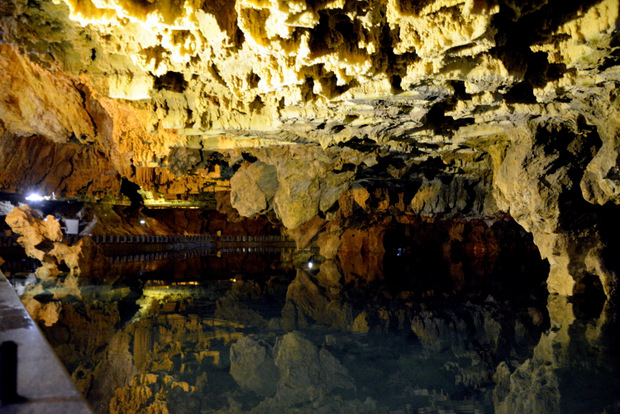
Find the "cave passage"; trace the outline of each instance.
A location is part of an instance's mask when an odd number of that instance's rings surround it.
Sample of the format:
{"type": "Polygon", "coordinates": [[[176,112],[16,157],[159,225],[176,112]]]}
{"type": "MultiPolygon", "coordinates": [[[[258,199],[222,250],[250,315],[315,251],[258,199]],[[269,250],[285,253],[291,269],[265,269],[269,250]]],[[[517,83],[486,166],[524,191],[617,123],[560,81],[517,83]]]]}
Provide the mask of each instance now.
{"type": "Polygon", "coordinates": [[[485,298],[489,295],[496,299],[516,300],[534,297],[546,301],[546,281],[549,270],[548,263],[542,259],[530,235],[512,220],[503,220],[489,224],[480,220],[465,221],[461,220],[434,220],[394,226],[386,230],[384,238],[385,256],[383,260],[383,270],[387,283],[393,284],[395,290],[416,292],[419,297],[443,296],[451,298],[476,297],[485,298]]]}

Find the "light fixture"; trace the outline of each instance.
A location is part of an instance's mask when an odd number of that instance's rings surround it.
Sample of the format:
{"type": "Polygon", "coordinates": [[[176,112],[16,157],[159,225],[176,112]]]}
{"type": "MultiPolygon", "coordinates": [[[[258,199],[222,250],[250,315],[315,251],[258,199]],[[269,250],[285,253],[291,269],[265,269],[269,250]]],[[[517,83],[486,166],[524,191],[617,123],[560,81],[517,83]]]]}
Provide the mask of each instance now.
{"type": "Polygon", "coordinates": [[[147,222],[143,219],[141,219],[140,222],[141,225],[143,225],[147,222]]]}
{"type": "Polygon", "coordinates": [[[308,264],[308,268],[311,269],[312,269],[314,265],[312,261],[309,261],[308,264]]]}
{"type": "Polygon", "coordinates": [[[46,198],[34,192],[32,193],[30,193],[26,198],[27,201],[32,201],[37,202],[42,201],[46,198]]]}

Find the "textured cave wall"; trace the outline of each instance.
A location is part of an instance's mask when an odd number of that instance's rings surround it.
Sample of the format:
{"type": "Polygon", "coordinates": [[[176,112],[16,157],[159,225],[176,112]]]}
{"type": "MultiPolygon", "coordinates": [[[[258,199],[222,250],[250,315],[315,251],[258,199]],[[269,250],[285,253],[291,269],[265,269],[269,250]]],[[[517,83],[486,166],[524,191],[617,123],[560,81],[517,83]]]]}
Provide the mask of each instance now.
{"type": "MultiPolygon", "coordinates": [[[[601,86],[612,77],[616,60],[618,0],[579,2],[538,1],[520,7],[509,2],[438,1],[412,2],[403,1],[251,2],[160,1],[146,4],[119,0],[100,2],[66,0],[58,3],[11,0],[2,6],[5,65],[21,69],[5,83],[20,93],[5,92],[3,119],[11,130],[45,132],[58,141],[73,134],[79,139],[93,139],[93,126],[80,104],[89,98],[74,90],[82,84],[88,85],[98,99],[112,97],[120,108],[126,103],[147,131],[126,131],[128,141],[136,133],[151,143],[150,151],[142,149],[133,156],[134,163],[155,162],[175,145],[187,145],[197,133],[202,146],[225,144],[216,139],[218,135],[320,143],[323,147],[354,139],[367,140],[399,149],[433,150],[438,137],[450,138],[441,146],[458,147],[468,135],[488,134],[525,118],[548,111],[546,104],[555,104],[554,110],[566,111],[567,101],[579,86],[601,86]],[[49,122],[41,126],[28,116],[50,106],[49,122]],[[11,103],[15,96],[29,100],[19,103],[22,114],[11,103]],[[71,76],[57,81],[60,70],[71,76]],[[51,98],[63,92],[63,103],[51,98]]],[[[123,116],[104,104],[105,110],[120,122],[123,116]]],[[[120,147],[119,151],[139,150],[120,147]]]]}
{"type": "MultiPolygon", "coordinates": [[[[58,196],[119,200],[122,179],[140,185],[142,197],[153,202],[215,203],[215,194],[231,190],[231,204],[246,216],[274,211],[287,229],[301,229],[316,220],[329,223],[348,194],[368,216],[397,212],[435,218],[489,218],[506,211],[532,235],[542,254],[551,263],[550,291],[570,295],[587,289],[583,281],[598,280],[608,296],[614,292],[617,278],[613,252],[617,237],[612,218],[618,201],[619,105],[618,96],[619,0],[577,2],[544,0],[530,2],[451,0],[421,1],[234,1],[42,1],[8,0],[0,5],[0,180],[2,191],[21,192],[33,189],[55,191],[58,196]]],[[[324,223],[324,239],[337,232],[324,223]]]]}

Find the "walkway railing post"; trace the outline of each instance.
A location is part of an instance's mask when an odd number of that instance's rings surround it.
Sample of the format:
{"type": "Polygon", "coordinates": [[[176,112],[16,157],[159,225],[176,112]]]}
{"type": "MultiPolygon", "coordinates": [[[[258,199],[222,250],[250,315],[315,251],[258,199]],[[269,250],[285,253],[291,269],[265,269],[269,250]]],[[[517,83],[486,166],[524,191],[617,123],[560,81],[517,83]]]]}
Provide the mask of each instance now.
{"type": "Polygon", "coordinates": [[[18,363],[17,344],[12,341],[7,341],[0,344],[0,402],[4,405],[25,401],[25,398],[20,396],[17,392],[17,373],[18,363]]]}

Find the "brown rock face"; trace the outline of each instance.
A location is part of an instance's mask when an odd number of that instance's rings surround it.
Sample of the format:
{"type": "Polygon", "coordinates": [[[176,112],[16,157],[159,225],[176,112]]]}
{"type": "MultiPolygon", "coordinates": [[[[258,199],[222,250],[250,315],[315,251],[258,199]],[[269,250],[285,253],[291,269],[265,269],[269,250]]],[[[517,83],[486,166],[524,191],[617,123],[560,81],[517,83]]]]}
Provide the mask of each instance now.
{"type": "Polygon", "coordinates": [[[231,179],[231,205],[243,216],[250,217],[267,211],[273,206],[273,199],[278,185],[276,168],[261,162],[255,162],[246,167],[244,164],[231,179]]]}
{"type": "Polygon", "coordinates": [[[85,199],[99,199],[107,197],[117,197],[120,189],[120,181],[115,169],[103,153],[91,147],[85,147],[75,143],[56,144],[41,136],[32,136],[15,139],[8,138],[0,148],[0,162],[3,166],[3,173],[0,177],[0,185],[7,191],[21,193],[36,191],[41,194],[56,194],[61,197],[77,197],[85,199]]]}
{"type": "Polygon", "coordinates": [[[0,110],[5,128],[19,136],[29,136],[38,135],[43,136],[57,143],[64,143],[73,138],[92,142],[95,134],[94,126],[86,109],[83,104],[83,99],[72,78],[60,72],[54,73],[36,64],[20,53],[18,49],[7,44],[1,44],[0,51],[3,57],[0,61],[0,82],[4,85],[0,97],[0,110]]]}
{"type": "Polygon", "coordinates": [[[596,129],[565,122],[542,123],[534,122],[531,128],[535,130],[534,135],[528,134],[509,147],[495,182],[500,205],[509,210],[516,221],[533,234],[535,243],[540,247],[542,257],[548,259],[551,266],[548,287],[550,292],[568,295],[574,294],[580,281],[589,274],[595,274],[600,278],[605,291],[608,295],[615,289],[616,277],[604,266],[606,255],[604,246],[610,243],[605,228],[613,225],[602,209],[598,209],[584,200],[579,181],[585,167],[593,158],[602,142],[596,129]],[[561,162],[569,158],[571,162],[561,162]]]}
{"type": "Polygon", "coordinates": [[[287,230],[317,229],[325,255],[335,257],[342,233],[335,225],[316,226],[334,219],[350,193],[350,213],[405,212],[421,218],[486,219],[509,213],[532,235],[544,258],[551,264],[549,291],[569,296],[588,289],[592,279],[611,298],[617,290],[618,264],[613,252],[618,244],[616,217],[620,182],[618,163],[619,142],[618,0],[517,2],[507,1],[432,0],[423,2],[389,1],[260,2],[243,0],[229,2],[89,0],[38,1],[7,0],[0,7],[0,192],[21,193],[35,188],[61,197],[118,202],[140,197],[146,206],[234,207],[241,216],[275,215],[287,230]],[[229,205],[216,196],[229,191],[232,197],[229,205]],[[132,183],[140,187],[129,195],[123,190],[132,183]]]}
{"type": "Polygon", "coordinates": [[[17,241],[24,247],[27,255],[40,261],[42,266],[37,269],[37,277],[44,279],[53,279],[60,274],[59,266],[64,265],[68,270],[70,276],[77,276],[83,273],[85,276],[92,277],[96,276],[107,266],[107,259],[103,257],[100,250],[89,237],[82,238],[73,246],[63,243],[63,235],[60,224],[53,215],[48,215],[44,220],[28,206],[15,207],[13,211],[7,215],[6,222],[11,228],[13,232],[20,235],[17,241]]]}

